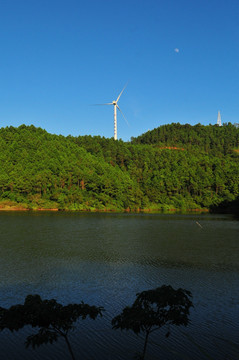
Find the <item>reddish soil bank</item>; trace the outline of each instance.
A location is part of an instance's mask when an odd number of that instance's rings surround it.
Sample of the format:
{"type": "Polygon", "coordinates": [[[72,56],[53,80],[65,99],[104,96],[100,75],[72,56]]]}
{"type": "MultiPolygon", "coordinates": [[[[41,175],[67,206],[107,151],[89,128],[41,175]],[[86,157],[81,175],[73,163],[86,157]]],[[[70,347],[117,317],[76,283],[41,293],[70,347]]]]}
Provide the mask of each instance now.
{"type": "Polygon", "coordinates": [[[22,207],[12,206],[14,207],[6,207],[0,206],[0,211],[26,211],[30,210],[22,207]]]}
{"type": "MultiPolygon", "coordinates": [[[[1,206],[0,204],[0,211],[31,211],[31,209],[26,208],[22,207],[14,206],[1,206]]],[[[49,209],[40,208],[36,209],[32,210],[32,211],[58,211],[58,209],[49,209]]]]}

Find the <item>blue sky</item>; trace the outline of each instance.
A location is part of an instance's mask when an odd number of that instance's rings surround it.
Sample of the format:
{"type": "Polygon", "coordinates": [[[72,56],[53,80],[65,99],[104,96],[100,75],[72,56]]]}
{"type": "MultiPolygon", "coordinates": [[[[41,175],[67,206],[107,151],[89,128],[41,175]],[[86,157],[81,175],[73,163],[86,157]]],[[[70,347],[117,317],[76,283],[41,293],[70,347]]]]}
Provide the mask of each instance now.
{"type": "Polygon", "coordinates": [[[0,126],[18,126],[24,123],[41,127],[52,133],[67,135],[99,135],[107,137],[113,137],[113,106],[90,106],[90,104],[110,102],[116,99],[127,81],[128,85],[118,103],[129,123],[129,127],[118,113],[118,137],[126,141],[149,130],[164,124],[175,122],[194,124],[199,123],[206,125],[216,123],[218,110],[221,110],[222,122],[239,122],[239,0],[123,0],[119,1],[107,0],[20,0],[0,0],[0,126]]]}

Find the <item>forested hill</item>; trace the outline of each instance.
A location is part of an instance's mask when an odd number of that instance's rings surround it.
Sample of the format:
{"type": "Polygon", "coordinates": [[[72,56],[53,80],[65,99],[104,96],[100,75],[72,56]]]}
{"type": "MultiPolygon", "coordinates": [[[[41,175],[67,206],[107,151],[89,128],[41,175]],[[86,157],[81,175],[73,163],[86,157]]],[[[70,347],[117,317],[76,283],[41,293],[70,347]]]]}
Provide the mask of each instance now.
{"type": "MultiPolygon", "coordinates": [[[[214,151],[189,151],[182,141],[176,144],[162,141],[159,146],[137,144],[114,140],[90,136],[68,137],[53,135],[39,128],[23,125],[18,128],[10,127],[0,129],[0,207],[5,208],[13,205],[31,209],[46,208],[77,210],[115,210],[115,211],[144,209],[159,210],[179,209],[183,210],[216,207],[222,203],[233,202],[239,197],[239,155],[233,151],[222,152],[214,151]],[[175,145],[184,147],[185,151],[175,151],[166,148],[175,145]]],[[[182,135],[179,130],[177,139],[181,139],[182,135]]],[[[222,144],[225,139],[218,135],[222,144]]],[[[227,126],[233,132],[232,125],[227,126]]],[[[232,144],[230,149],[235,148],[232,144]]]]}
{"type": "Polygon", "coordinates": [[[162,146],[185,148],[189,150],[197,149],[198,150],[202,150],[206,152],[212,152],[215,154],[221,153],[226,154],[234,150],[239,148],[239,129],[230,123],[224,125],[220,127],[217,125],[212,125],[204,126],[200,124],[193,126],[188,124],[182,125],[178,123],[174,123],[172,124],[164,125],[131,139],[133,144],[155,144],[164,147],[162,146]]]}

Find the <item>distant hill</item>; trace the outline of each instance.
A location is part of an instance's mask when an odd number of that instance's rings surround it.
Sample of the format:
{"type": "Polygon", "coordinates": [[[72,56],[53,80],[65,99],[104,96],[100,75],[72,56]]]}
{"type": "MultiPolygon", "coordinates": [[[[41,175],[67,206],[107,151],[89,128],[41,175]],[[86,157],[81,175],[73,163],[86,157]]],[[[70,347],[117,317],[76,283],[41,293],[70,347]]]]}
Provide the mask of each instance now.
{"type": "Polygon", "coordinates": [[[213,126],[205,127],[197,125],[193,127],[174,124],[162,126],[135,139],[130,143],[97,136],[69,136],[53,135],[40,128],[32,126],[8,127],[0,129],[0,209],[18,208],[23,209],[50,209],[68,210],[111,211],[160,210],[167,211],[171,209],[181,210],[196,209],[207,209],[235,201],[239,195],[239,155],[231,149],[238,147],[238,130],[229,124],[220,128],[213,126]],[[189,138],[191,143],[186,142],[189,138]]]}
{"type": "Polygon", "coordinates": [[[164,125],[147,132],[131,140],[132,144],[146,144],[157,145],[161,147],[165,146],[185,148],[189,150],[194,149],[198,150],[199,149],[206,152],[220,153],[227,154],[233,150],[239,148],[239,129],[230,123],[224,125],[220,127],[217,125],[212,125],[204,126],[199,124],[192,126],[188,124],[184,125],[177,123],[172,123],[174,124],[164,125]]]}

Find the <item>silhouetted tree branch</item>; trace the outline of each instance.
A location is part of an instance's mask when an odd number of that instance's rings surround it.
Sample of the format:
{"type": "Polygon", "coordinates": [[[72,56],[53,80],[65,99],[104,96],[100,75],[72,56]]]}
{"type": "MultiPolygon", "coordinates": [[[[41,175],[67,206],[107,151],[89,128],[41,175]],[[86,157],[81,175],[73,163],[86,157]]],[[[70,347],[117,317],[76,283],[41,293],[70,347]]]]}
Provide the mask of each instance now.
{"type": "Polygon", "coordinates": [[[102,317],[102,312],[104,311],[103,307],[91,306],[83,302],[79,304],[71,304],[64,306],[56,301],[55,299],[47,300],[42,300],[39,295],[28,295],[23,305],[19,304],[12,306],[8,309],[0,308],[0,330],[8,329],[11,331],[17,331],[27,325],[39,328],[38,333],[28,336],[26,340],[26,347],[31,345],[33,348],[38,347],[43,344],[52,343],[58,340],[59,337],[63,337],[66,342],[69,351],[73,360],[75,359],[68,337],[68,332],[75,329],[74,324],[79,318],[83,320],[88,317],[94,320],[98,315],[102,317]]]}
{"type": "MultiPolygon", "coordinates": [[[[141,332],[145,333],[145,338],[143,351],[141,359],[143,360],[145,357],[149,334],[159,329],[165,325],[175,325],[179,326],[182,325],[187,326],[189,322],[189,310],[193,305],[190,299],[192,295],[189,291],[182,289],[175,290],[170,286],[163,285],[161,287],[136,294],[137,298],[131,307],[125,307],[122,312],[112,320],[112,325],[113,329],[132,330],[135,334],[139,334],[141,332]]],[[[167,331],[166,337],[170,336],[170,331],[167,331]]]]}

